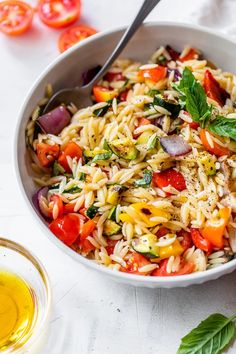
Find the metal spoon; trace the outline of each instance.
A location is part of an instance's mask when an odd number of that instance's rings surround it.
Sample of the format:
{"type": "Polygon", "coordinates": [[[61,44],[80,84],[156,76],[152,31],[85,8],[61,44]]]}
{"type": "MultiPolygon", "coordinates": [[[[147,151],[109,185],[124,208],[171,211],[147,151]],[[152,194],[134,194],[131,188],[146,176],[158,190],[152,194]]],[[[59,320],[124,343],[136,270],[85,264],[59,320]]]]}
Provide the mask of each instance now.
{"type": "Polygon", "coordinates": [[[49,101],[45,108],[43,113],[46,113],[56,107],[63,103],[67,105],[71,103],[75,104],[79,108],[87,107],[92,104],[91,97],[91,92],[94,85],[96,83],[100,80],[103,75],[107,72],[109,68],[119,55],[125,47],[134,34],[138,29],[144,20],[152,10],[161,0],[145,0],[133,21],[127,29],[121,39],[112,53],[95,77],[85,86],[72,88],[63,89],[54,94],[49,101]]]}

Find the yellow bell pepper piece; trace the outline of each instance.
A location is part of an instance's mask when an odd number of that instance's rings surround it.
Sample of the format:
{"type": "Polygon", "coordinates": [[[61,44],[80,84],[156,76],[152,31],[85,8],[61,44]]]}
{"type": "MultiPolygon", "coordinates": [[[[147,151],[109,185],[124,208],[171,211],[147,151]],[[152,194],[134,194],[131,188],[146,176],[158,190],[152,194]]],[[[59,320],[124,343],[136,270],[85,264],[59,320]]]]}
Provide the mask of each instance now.
{"type": "Polygon", "coordinates": [[[121,213],[119,216],[120,221],[124,222],[128,222],[133,223],[134,221],[134,220],[131,216],[126,213],[121,213]]]}
{"type": "Polygon", "coordinates": [[[163,222],[163,220],[150,220],[153,218],[158,217],[163,218],[169,220],[170,218],[170,214],[152,205],[148,204],[144,202],[139,202],[141,203],[137,203],[131,204],[130,208],[131,207],[132,207],[140,217],[143,222],[149,227],[152,227],[157,225],[163,222]]]}
{"type": "Polygon", "coordinates": [[[171,245],[162,247],[159,248],[159,254],[161,259],[168,258],[172,256],[178,256],[182,254],[184,250],[179,241],[180,240],[175,240],[171,245]]]}

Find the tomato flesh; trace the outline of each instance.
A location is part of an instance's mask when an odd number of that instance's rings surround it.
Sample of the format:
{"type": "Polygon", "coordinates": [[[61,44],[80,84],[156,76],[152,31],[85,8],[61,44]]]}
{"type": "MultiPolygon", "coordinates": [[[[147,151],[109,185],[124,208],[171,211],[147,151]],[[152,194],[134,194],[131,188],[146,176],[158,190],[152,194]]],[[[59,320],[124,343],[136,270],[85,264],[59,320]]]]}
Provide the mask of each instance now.
{"type": "Polygon", "coordinates": [[[173,187],[177,190],[180,191],[182,191],[187,188],[186,187],[185,179],[181,173],[173,169],[168,169],[162,172],[154,172],[153,175],[153,182],[155,186],[161,188],[169,186],[169,185],[173,187]]]}
{"type": "Polygon", "coordinates": [[[182,237],[181,245],[184,251],[185,251],[189,248],[192,247],[193,243],[192,241],[191,234],[188,232],[184,230],[180,230],[182,231],[179,231],[177,235],[180,237],[182,237]]]}
{"type": "Polygon", "coordinates": [[[152,264],[146,258],[140,254],[133,252],[126,263],[127,264],[126,268],[122,267],[120,270],[123,272],[135,274],[140,275],[146,275],[151,272],[144,273],[146,272],[139,272],[139,270],[138,269],[146,265],[152,264]]]}
{"type": "Polygon", "coordinates": [[[69,156],[72,158],[77,158],[77,160],[81,159],[82,157],[82,149],[74,142],[69,142],[63,150],[62,150],[58,159],[59,164],[64,168],[67,173],[70,173],[71,171],[67,161],[67,156],[69,156]]]}
{"type": "Polygon", "coordinates": [[[76,241],[79,236],[80,228],[80,220],[78,216],[74,214],[68,214],[58,218],[50,223],[49,226],[50,230],[52,231],[54,235],[67,245],[70,246],[76,241]]]}
{"type": "Polygon", "coordinates": [[[184,57],[178,59],[182,62],[188,61],[189,60],[198,59],[199,55],[198,51],[194,48],[191,48],[189,51],[184,57]]]}
{"type": "MultiPolygon", "coordinates": [[[[52,195],[50,199],[51,203],[52,201],[53,203],[52,211],[55,205],[56,206],[58,210],[57,217],[61,217],[62,216],[64,212],[64,208],[62,200],[60,196],[58,195],[52,195]]],[[[52,215],[53,217],[53,212],[52,215]]]]}
{"type": "Polygon", "coordinates": [[[96,30],[90,27],[79,25],[81,26],[77,26],[67,29],[63,32],[61,34],[59,38],[58,45],[59,50],[61,53],[82,40],[83,40],[98,32],[96,30]]]}
{"type": "Polygon", "coordinates": [[[167,68],[160,65],[155,66],[157,67],[146,69],[141,69],[138,74],[139,78],[143,81],[143,80],[148,79],[154,82],[157,82],[165,78],[167,74],[167,68]]]}
{"type": "Polygon", "coordinates": [[[182,275],[191,274],[194,270],[194,264],[189,262],[182,261],[179,270],[175,272],[168,273],[167,270],[168,259],[164,259],[166,260],[161,261],[159,265],[159,268],[155,269],[151,274],[153,276],[178,276],[182,275]]]}
{"type": "Polygon", "coordinates": [[[38,10],[39,16],[42,22],[50,27],[56,28],[60,28],[65,27],[76,21],[80,16],[80,12],[81,4],[80,0],[39,0],[38,10]]]}
{"type": "Polygon", "coordinates": [[[30,28],[33,18],[34,13],[33,9],[30,5],[25,3],[21,1],[10,0],[6,1],[0,2],[0,31],[8,35],[19,35],[25,32],[30,28]]]}
{"type": "Polygon", "coordinates": [[[93,94],[95,98],[96,102],[105,102],[111,100],[115,97],[117,96],[117,94],[116,90],[111,90],[105,87],[97,85],[96,84],[93,88],[93,94]]]}
{"type": "Polygon", "coordinates": [[[50,167],[53,163],[58,157],[59,153],[59,147],[57,144],[51,145],[44,143],[39,143],[36,148],[37,152],[37,156],[41,166],[46,167],[50,167]]]}
{"type": "Polygon", "coordinates": [[[230,153],[229,149],[220,145],[214,141],[213,142],[213,148],[208,141],[207,136],[207,132],[211,136],[212,134],[205,129],[202,129],[200,133],[200,136],[202,143],[206,149],[206,150],[215,155],[221,157],[219,156],[229,155],[230,153]]]}
{"type": "Polygon", "coordinates": [[[195,246],[200,249],[209,254],[212,252],[213,247],[211,243],[206,239],[202,236],[199,230],[200,229],[191,228],[191,234],[192,240],[195,246]]]}

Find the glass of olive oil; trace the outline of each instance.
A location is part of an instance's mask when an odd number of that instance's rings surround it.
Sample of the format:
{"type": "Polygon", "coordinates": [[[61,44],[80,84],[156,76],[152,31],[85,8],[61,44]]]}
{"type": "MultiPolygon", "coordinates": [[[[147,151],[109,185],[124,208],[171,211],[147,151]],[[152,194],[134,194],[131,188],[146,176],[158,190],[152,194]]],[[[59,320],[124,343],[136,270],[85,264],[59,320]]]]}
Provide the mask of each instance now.
{"type": "Polygon", "coordinates": [[[38,260],[27,250],[18,244],[12,241],[6,239],[0,238],[0,353],[21,353],[34,347],[45,329],[45,325],[47,321],[49,314],[51,295],[48,277],[44,269],[38,260]]]}

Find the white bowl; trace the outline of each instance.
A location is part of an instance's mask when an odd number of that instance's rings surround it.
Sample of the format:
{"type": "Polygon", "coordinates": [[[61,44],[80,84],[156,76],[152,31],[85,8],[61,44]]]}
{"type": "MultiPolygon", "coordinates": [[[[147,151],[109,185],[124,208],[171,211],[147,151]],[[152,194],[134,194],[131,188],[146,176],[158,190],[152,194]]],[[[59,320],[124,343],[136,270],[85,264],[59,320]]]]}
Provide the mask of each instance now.
{"type": "MultiPolygon", "coordinates": [[[[124,32],[124,28],[115,30],[109,31],[97,34],[82,42],[73,47],[60,56],[50,65],[45,70],[34,84],[31,89],[20,111],[16,135],[15,152],[15,162],[18,179],[21,190],[25,197],[27,204],[45,233],[50,240],[58,247],[77,261],[112,278],[122,283],[132,284],[138,286],[154,288],[161,287],[165,288],[182,287],[194,284],[199,284],[214,279],[231,272],[236,268],[236,259],[218,267],[204,272],[195,273],[188,275],[169,277],[149,277],[127,274],[121,272],[117,272],[96,264],[78,254],[65,245],[52,234],[46,224],[33,205],[32,200],[32,196],[36,188],[30,175],[29,159],[25,144],[25,130],[28,118],[39,100],[43,97],[46,84],[51,83],[55,91],[61,88],[77,86],[81,81],[81,74],[86,70],[104,62],[124,32]]],[[[150,23],[142,26],[127,46],[122,55],[124,57],[136,59],[145,63],[158,46],[168,44],[180,50],[187,44],[188,44],[200,49],[208,59],[212,60],[218,66],[228,71],[234,71],[236,58],[236,44],[222,35],[214,33],[208,29],[194,26],[175,23],[150,23]]]]}

